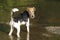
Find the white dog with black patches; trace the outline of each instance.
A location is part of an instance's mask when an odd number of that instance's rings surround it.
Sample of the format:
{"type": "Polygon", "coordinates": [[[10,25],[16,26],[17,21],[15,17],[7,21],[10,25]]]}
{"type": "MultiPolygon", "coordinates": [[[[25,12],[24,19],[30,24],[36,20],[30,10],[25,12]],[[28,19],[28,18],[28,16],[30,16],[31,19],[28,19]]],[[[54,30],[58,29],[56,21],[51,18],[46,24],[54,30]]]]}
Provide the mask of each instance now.
{"type": "Polygon", "coordinates": [[[27,29],[27,32],[29,32],[29,20],[30,22],[29,18],[33,18],[31,19],[35,18],[34,11],[35,13],[35,7],[27,7],[27,8],[23,13],[19,13],[21,14],[15,17],[13,17],[14,13],[19,11],[19,9],[17,8],[13,8],[11,12],[11,19],[10,24],[11,28],[9,34],[9,36],[11,36],[14,29],[14,26],[17,30],[17,37],[20,37],[19,32],[20,34],[20,26],[22,25],[26,25],[27,29]]]}

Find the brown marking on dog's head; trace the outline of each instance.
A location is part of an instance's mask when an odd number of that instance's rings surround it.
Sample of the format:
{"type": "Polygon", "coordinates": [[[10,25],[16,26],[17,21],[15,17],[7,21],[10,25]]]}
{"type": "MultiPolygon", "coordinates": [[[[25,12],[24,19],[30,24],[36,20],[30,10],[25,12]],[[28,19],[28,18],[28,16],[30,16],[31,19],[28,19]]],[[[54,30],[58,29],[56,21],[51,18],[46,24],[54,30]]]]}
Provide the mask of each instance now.
{"type": "Polygon", "coordinates": [[[35,18],[35,14],[34,14],[36,10],[36,8],[34,7],[27,7],[26,11],[27,10],[29,12],[30,18],[33,18],[31,19],[35,18]]]}

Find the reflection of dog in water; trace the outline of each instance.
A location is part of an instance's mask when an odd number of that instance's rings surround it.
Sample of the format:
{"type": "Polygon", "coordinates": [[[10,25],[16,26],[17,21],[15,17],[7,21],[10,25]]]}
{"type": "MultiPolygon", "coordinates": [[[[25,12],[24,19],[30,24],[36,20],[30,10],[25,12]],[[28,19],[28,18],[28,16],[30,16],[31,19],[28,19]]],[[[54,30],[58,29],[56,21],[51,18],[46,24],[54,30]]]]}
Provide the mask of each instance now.
{"type": "Polygon", "coordinates": [[[26,25],[27,29],[27,32],[29,32],[29,24],[30,24],[29,20],[30,22],[29,18],[33,18],[31,19],[35,18],[34,11],[35,13],[35,7],[27,7],[27,8],[24,12],[19,15],[15,17],[13,17],[14,13],[19,11],[19,9],[15,8],[12,9],[11,14],[11,19],[10,23],[11,29],[10,28],[9,36],[11,36],[14,29],[13,27],[15,27],[17,30],[17,37],[20,37],[19,32],[20,34],[20,26],[22,25],[26,25]]]}
{"type": "MultiPolygon", "coordinates": [[[[8,37],[12,40],[16,40],[15,39],[12,35],[8,37]]],[[[29,40],[29,33],[27,33],[27,35],[26,39],[29,40]]],[[[18,37],[17,36],[17,40],[20,40],[22,38],[18,37]]]]}
{"type": "MultiPolygon", "coordinates": [[[[8,37],[11,39],[12,40],[16,40],[12,35],[8,37]]],[[[18,38],[17,36],[17,40],[20,40],[19,36],[18,38]]]]}

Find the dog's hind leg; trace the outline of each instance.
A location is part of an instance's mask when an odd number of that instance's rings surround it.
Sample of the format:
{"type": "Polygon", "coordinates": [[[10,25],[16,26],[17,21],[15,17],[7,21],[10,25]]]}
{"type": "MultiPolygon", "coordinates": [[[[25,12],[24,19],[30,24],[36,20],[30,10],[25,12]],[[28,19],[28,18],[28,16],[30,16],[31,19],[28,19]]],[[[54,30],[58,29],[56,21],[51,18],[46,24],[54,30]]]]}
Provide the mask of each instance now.
{"type": "Polygon", "coordinates": [[[10,33],[9,31],[9,36],[11,36],[14,29],[12,25],[11,24],[10,33]]]}

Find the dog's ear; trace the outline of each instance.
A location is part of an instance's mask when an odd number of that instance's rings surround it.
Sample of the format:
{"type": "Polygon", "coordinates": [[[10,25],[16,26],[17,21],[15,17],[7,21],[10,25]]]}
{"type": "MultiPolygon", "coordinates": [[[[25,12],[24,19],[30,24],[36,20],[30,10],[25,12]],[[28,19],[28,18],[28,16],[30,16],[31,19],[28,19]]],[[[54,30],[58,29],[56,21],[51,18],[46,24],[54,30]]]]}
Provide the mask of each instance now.
{"type": "Polygon", "coordinates": [[[26,10],[29,11],[31,9],[29,8],[33,8],[35,12],[36,10],[36,8],[35,7],[27,7],[26,10]]]}
{"type": "Polygon", "coordinates": [[[33,7],[34,11],[36,11],[36,9],[37,8],[33,7]]]}
{"type": "Polygon", "coordinates": [[[31,7],[27,7],[26,9],[29,13],[29,8],[31,7]]]}

